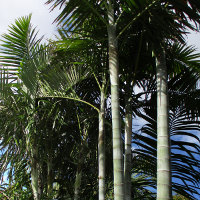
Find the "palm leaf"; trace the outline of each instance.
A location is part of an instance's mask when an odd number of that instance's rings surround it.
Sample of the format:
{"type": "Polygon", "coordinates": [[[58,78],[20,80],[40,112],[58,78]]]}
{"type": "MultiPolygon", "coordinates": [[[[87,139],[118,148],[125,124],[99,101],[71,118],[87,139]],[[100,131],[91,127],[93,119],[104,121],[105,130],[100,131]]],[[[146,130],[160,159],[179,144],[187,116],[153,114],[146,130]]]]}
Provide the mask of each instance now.
{"type": "MultiPolygon", "coordinates": [[[[179,109],[174,112],[170,112],[170,123],[171,145],[171,154],[172,164],[173,190],[187,197],[194,199],[193,194],[198,194],[198,192],[195,188],[199,187],[199,183],[200,179],[197,169],[199,168],[199,164],[198,157],[200,148],[199,139],[195,134],[194,130],[200,132],[200,123],[192,118],[185,118],[186,114],[185,108],[179,109]],[[190,140],[185,141],[187,137],[190,140]],[[184,139],[180,141],[180,137],[184,139]],[[176,181],[179,179],[178,184],[176,181]]],[[[133,151],[140,157],[146,160],[151,160],[152,163],[156,164],[156,125],[156,121],[150,117],[144,116],[147,123],[141,130],[141,133],[136,133],[136,140],[135,144],[140,148],[133,151]]],[[[156,165],[154,166],[156,170],[156,165]]],[[[144,171],[145,174],[145,168],[144,171]]]]}

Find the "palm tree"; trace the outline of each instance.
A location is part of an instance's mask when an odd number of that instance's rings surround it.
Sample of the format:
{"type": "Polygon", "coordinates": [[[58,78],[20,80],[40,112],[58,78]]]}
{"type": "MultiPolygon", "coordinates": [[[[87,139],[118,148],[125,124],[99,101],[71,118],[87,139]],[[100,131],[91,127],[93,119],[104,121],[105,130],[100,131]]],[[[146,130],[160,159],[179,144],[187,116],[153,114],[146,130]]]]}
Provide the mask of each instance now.
{"type": "MultiPolygon", "coordinates": [[[[74,59],[76,53],[82,60],[83,65],[81,68],[77,68],[74,74],[74,77],[76,76],[75,74],[80,74],[80,70],[82,71],[87,66],[86,72],[90,75],[85,76],[85,79],[91,79],[93,75],[96,82],[99,88],[100,92],[99,109],[97,107],[94,102],[92,103],[87,102],[77,94],[75,97],[70,97],[65,94],[65,89],[58,94],[52,91],[46,96],[53,95],[62,98],[68,98],[77,101],[82,102],[98,111],[99,119],[99,125],[98,148],[98,157],[99,173],[98,177],[99,181],[99,199],[105,199],[105,143],[104,139],[105,137],[104,133],[105,121],[105,104],[107,84],[106,78],[106,74],[104,73],[105,69],[104,69],[107,64],[107,58],[106,60],[107,53],[101,45],[100,42],[96,48],[96,41],[89,39],[90,38],[85,38],[80,34],[75,37],[70,37],[66,35],[65,31],[61,30],[60,29],[60,33],[62,40],[58,41],[57,44],[56,54],[60,53],[62,58],[65,57],[66,60],[70,59],[71,56],[66,56],[72,52],[74,59]],[[95,65],[98,65],[100,70],[98,72],[95,65]],[[80,57],[80,51],[84,54],[80,57]],[[86,50],[92,53],[85,53],[86,50]],[[65,52],[63,56],[62,50],[65,52]]],[[[53,76],[54,82],[58,83],[62,80],[54,75],[53,76]]],[[[69,85],[69,80],[65,80],[61,85],[65,86],[69,85]]],[[[73,61],[77,64],[77,58],[73,61]]],[[[60,90],[60,85],[57,89],[57,91],[60,90]]],[[[60,55],[55,59],[59,59],[60,55]]],[[[76,92],[74,89],[73,93],[75,94],[76,92]]],[[[68,66],[62,66],[65,68],[68,66]]],[[[74,82],[71,79],[70,82],[74,82]]],[[[56,72],[51,74],[58,73],[56,72]]],[[[73,83],[74,85],[77,83],[73,83]]],[[[78,81],[81,82],[81,80],[78,81]]],[[[72,89],[72,87],[69,88],[72,89]]],[[[60,74],[63,72],[59,73],[60,74]]],[[[94,97],[97,98],[99,97],[94,97]]]]}
{"type": "MultiPolygon", "coordinates": [[[[7,71],[8,75],[2,77],[2,80],[12,79],[12,83],[6,82],[8,83],[5,88],[4,86],[1,94],[6,94],[6,88],[7,86],[10,91],[14,86],[14,90],[12,96],[19,97],[23,100],[25,98],[27,109],[27,114],[28,118],[23,126],[24,126],[24,130],[23,130],[26,141],[26,148],[28,148],[28,153],[31,165],[31,176],[33,195],[35,200],[40,199],[39,186],[38,187],[39,175],[38,150],[38,147],[36,142],[37,138],[36,130],[34,127],[35,119],[37,115],[36,113],[37,105],[36,99],[38,92],[38,68],[43,67],[48,65],[49,59],[46,49],[40,43],[41,39],[37,40],[36,38],[37,34],[35,28],[32,28],[31,22],[31,16],[19,18],[8,30],[8,34],[4,34],[2,42],[3,42],[1,52],[2,53],[1,60],[1,64],[4,66],[8,66],[7,69],[3,68],[2,70],[7,71]],[[19,93],[20,94],[25,94],[20,97],[19,93]],[[13,76],[8,76],[11,74],[13,76]],[[32,143],[29,141],[32,140],[32,143]]],[[[10,97],[2,96],[4,101],[10,97]]]]}
{"type": "MultiPolygon", "coordinates": [[[[37,52],[31,53],[36,57],[32,57],[35,59],[32,64],[28,56],[27,60],[23,59],[28,63],[24,63],[20,62],[21,57],[18,58],[20,63],[23,68],[18,75],[16,71],[15,74],[21,77],[22,83],[26,84],[29,90],[36,88],[35,84],[40,80],[40,84],[36,87],[41,91],[37,93],[33,90],[34,94],[32,103],[38,104],[41,99],[45,97],[46,98],[58,98],[59,100],[63,97],[64,93],[68,90],[72,90],[72,86],[75,85],[77,86],[78,79],[80,80],[81,70],[84,75],[81,79],[85,78],[88,73],[88,70],[84,71],[83,69],[77,68],[74,66],[69,69],[68,74],[65,71],[53,68],[49,70],[48,69],[50,61],[46,57],[47,53],[45,48],[43,54],[43,49],[35,48],[37,52]],[[33,74],[32,73],[31,69],[36,70],[35,76],[29,76],[33,74]],[[40,54],[41,58],[37,60],[37,54],[40,54]],[[42,65],[37,61],[43,61],[43,65],[42,65]],[[48,97],[47,94],[50,94],[54,96],[48,97]],[[64,88],[62,92],[61,90],[62,86],[64,88]],[[34,67],[29,69],[28,66],[29,63],[29,67],[34,67]],[[40,76],[38,72],[42,73],[40,76]]],[[[38,194],[38,185],[39,169],[37,169],[42,167],[40,166],[34,166],[38,164],[34,162],[32,166],[32,174],[33,186],[34,194],[35,198],[40,198],[38,194]],[[36,179],[34,182],[34,178],[36,179]]],[[[49,151],[48,155],[47,166],[48,170],[47,183],[47,195],[51,197],[52,185],[52,154],[50,157],[51,152],[49,151]]],[[[11,51],[14,47],[11,45],[7,45],[8,41],[4,41],[8,48],[4,50],[5,55],[8,51],[14,58],[12,59],[15,61],[14,53],[11,51]]],[[[75,97],[68,95],[68,99],[70,99],[83,102],[91,106],[99,111],[96,107],[89,103],[85,101],[80,99],[75,95],[75,97]]],[[[101,123],[100,132],[100,137],[99,144],[104,145],[101,140],[104,123],[101,123]]],[[[105,100],[102,100],[102,105],[100,117],[100,121],[103,120],[102,116],[104,112],[104,104],[105,100]]],[[[33,157],[38,160],[38,153],[37,149],[38,144],[35,143],[36,147],[32,150],[35,150],[33,157]]],[[[3,63],[8,65],[13,61],[7,60],[7,54],[2,59],[3,63]]],[[[102,96],[104,96],[105,90],[105,79],[104,77],[101,89],[102,96]]],[[[25,44],[19,36],[18,40],[23,44],[25,44]]],[[[103,148],[100,148],[100,154],[103,154],[103,148]]],[[[6,36],[11,40],[15,40],[11,37],[10,37],[6,36]]],[[[105,182],[105,177],[102,177],[103,182],[105,182]]],[[[46,149],[51,151],[51,147],[46,149]]],[[[22,18],[22,21],[27,19],[22,18]]],[[[12,44],[16,44],[13,41],[12,44]]]]}
{"type": "MultiPolygon", "coordinates": [[[[107,39],[108,37],[109,55],[109,69],[110,73],[111,93],[112,116],[113,136],[113,153],[114,175],[114,191],[116,199],[124,199],[124,193],[122,155],[121,137],[121,133],[119,105],[119,78],[118,49],[117,45],[118,41],[117,34],[117,25],[124,13],[128,11],[128,2],[133,8],[137,8],[137,4],[133,4],[136,2],[132,2],[128,1],[126,2],[116,1],[118,2],[110,1],[87,1],[89,0],[81,1],[70,1],[67,3],[64,1],[60,1],[48,0],[47,4],[53,3],[52,8],[53,9],[58,6],[64,6],[63,10],[56,20],[59,24],[63,23],[63,26],[67,26],[68,31],[77,32],[84,22],[89,20],[93,24],[92,20],[97,23],[93,25],[99,29],[104,29],[104,27],[107,27],[107,33],[105,32],[107,39]],[[123,9],[122,15],[120,14],[123,9]],[[122,3],[124,7],[121,6],[122,3]]],[[[142,11],[137,12],[131,20],[125,27],[121,28],[123,30],[118,34],[120,35],[138,18],[149,9],[157,2],[153,1],[150,5],[145,1],[142,11]]],[[[105,38],[104,34],[101,38],[105,38]]],[[[130,144],[129,149],[126,151],[130,151],[130,144]]],[[[129,177],[130,180],[130,174],[129,177]]]]}
{"type": "MultiPolygon", "coordinates": [[[[50,60],[48,56],[49,54],[48,50],[39,45],[35,45],[34,42],[24,48],[19,48],[19,38],[14,37],[14,39],[6,34],[5,49],[1,50],[6,54],[9,53],[12,57],[6,55],[3,59],[4,64],[11,65],[14,67],[18,67],[22,70],[18,74],[16,71],[15,75],[19,75],[20,78],[23,82],[17,85],[20,89],[14,93],[16,94],[22,91],[22,94],[26,94],[27,105],[29,105],[28,115],[32,117],[27,126],[30,129],[25,129],[25,135],[32,133],[31,141],[33,141],[31,156],[32,162],[32,175],[33,187],[35,199],[39,199],[40,197],[39,190],[42,190],[37,180],[42,171],[43,164],[37,162],[39,155],[39,149],[37,144],[35,141],[38,129],[35,128],[36,119],[39,114],[36,112],[42,100],[47,101],[50,99],[54,100],[56,98],[57,100],[66,99],[74,100],[77,102],[82,102],[96,109],[99,113],[99,120],[103,116],[104,106],[104,80],[102,80],[102,86],[100,87],[102,100],[100,113],[99,109],[95,106],[97,98],[88,98],[89,100],[94,100],[94,105],[88,101],[81,99],[85,93],[86,97],[90,96],[81,90],[84,84],[78,84],[77,74],[79,75],[83,72],[85,78],[88,74],[84,66],[71,65],[67,70],[67,72],[61,67],[57,69],[49,67],[50,60]],[[28,47],[33,46],[32,50],[28,47]],[[69,74],[74,75],[70,78],[69,74]],[[15,47],[11,45],[15,43],[15,47]],[[38,71],[43,73],[41,75],[38,71]]],[[[75,17],[70,15],[70,19],[65,22],[71,24],[72,21],[75,25],[70,28],[74,31],[78,31],[76,25],[81,23],[85,26],[90,22],[95,19],[95,23],[93,25],[103,24],[103,28],[105,32],[104,36],[107,37],[105,29],[107,29],[109,45],[110,58],[109,56],[110,65],[111,95],[115,100],[111,105],[115,107],[112,109],[113,123],[113,148],[117,147],[113,152],[115,160],[114,163],[115,176],[114,180],[115,184],[115,199],[123,199],[123,186],[122,153],[115,155],[116,152],[121,152],[121,134],[119,108],[119,101],[118,103],[119,91],[118,53],[117,44],[118,42],[116,26],[124,20],[117,14],[121,12],[122,7],[118,7],[113,3],[111,1],[105,6],[98,1],[96,3],[97,9],[94,9],[93,4],[88,4],[88,9],[83,6],[91,1],[77,2],[81,4],[77,6],[76,2],[70,1],[65,8],[66,8],[68,13],[74,10],[75,14],[75,17]],[[79,11],[83,8],[81,18],[79,11]],[[117,118],[116,122],[114,119],[115,115],[117,118]]],[[[47,152],[49,160],[47,163],[49,169],[48,184],[48,195],[50,196],[52,184],[51,178],[52,164],[52,158],[51,151],[47,152]]],[[[29,34],[30,32],[30,26],[26,24],[23,19],[17,22],[17,24],[12,31],[19,30],[15,37],[20,32],[21,28],[20,22],[26,25],[29,34]]],[[[159,67],[161,66],[160,62],[165,64],[164,55],[164,50],[161,54],[157,54],[157,62],[159,67]]],[[[130,118],[133,116],[127,111],[130,107],[129,100],[126,107],[127,118],[130,124],[130,118]]],[[[126,144],[128,147],[125,153],[127,155],[130,149],[130,136],[131,132],[129,127],[129,134],[125,135],[129,136],[129,140],[126,144]]],[[[100,188],[102,188],[102,191],[98,193],[104,198],[104,182],[100,188]]],[[[140,17],[143,10],[147,11],[149,7],[144,7],[138,12],[140,17]]],[[[125,198],[130,198],[130,189],[128,189],[125,198]]],[[[26,42],[20,42],[21,47],[29,41],[27,38],[26,42]]],[[[118,35],[122,36],[124,32],[124,28],[118,35]]],[[[165,37],[161,33],[161,42],[165,37]]],[[[85,34],[92,33],[85,29],[85,34]]],[[[131,18],[131,25],[135,20],[135,16],[134,19],[131,18]]],[[[102,148],[99,155],[104,153],[102,148]]],[[[130,23],[125,28],[130,28],[130,23]]],[[[99,128],[99,133],[102,133],[101,128],[99,128]]],[[[103,141],[100,136],[100,143],[103,141]]],[[[129,12],[129,9],[125,9],[125,11],[129,12]]],[[[52,121],[56,124],[56,119],[52,121]]],[[[126,179],[130,178],[130,173],[126,179]]],[[[90,36],[93,40],[94,35],[90,36]]],[[[76,187],[77,191],[81,188],[76,187]]],[[[170,176],[166,177],[170,180],[170,176]]],[[[17,96],[13,93],[12,96],[17,96]]],[[[127,181],[127,186],[130,185],[127,181]]]]}
{"type": "Polygon", "coordinates": [[[187,15],[191,19],[199,23],[199,4],[194,5],[194,2],[189,1],[179,4],[175,2],[172,3],[163,1],[161,4],[158,4],[150,10],[151,14],[147,19],[149,21],[145,23],[142,32],[142,33],[146,38],[150,37],[151,39],[147,41],[148,49],[152,45],[156,55],[157,67],[157,76],[158,80],[157,91],[158,119],[158,127],[160,135],[158,133],[158,173],[158,186],[157,199],[171,199],[171,191],[170,152],[170,141],[168,131],[168,114],[167,79],[165,55],[165,50],[163,49],[163,45],[168,39],[173,40],[173,39],[182,41],[184,40],[182,35],[186,27],[193,29],[193,28],[189,22],[187,15]],[[163,20],[161,19],[165,19],[165,23],[159,23],[163,20]],[[182,10],[180,10],[182,6],[182,10]],[[162,174],[166,174],[165,176],[162,174]],[[189,5],[190,3],[191,7],[189,5]],[[156,30],[156,32],[153,31],[156,30]]]}
{"type": "MultiPolygon", "coordinates": [[[[197,193],[193,187],[194,184],[198,184],[198,176],[194,175],[195,172],[190,173],[191,179],[187,177],[189,171],[191,172],[192,168],[186,170],[186,167],[192,167],[189,163],[193,163],[196,167],[199,165],[196,159],[195,152],[192,156],[187,150],[187,148],[183,147],[184,145],[188,146],[192,145],[197,153],[200,145],[197,137],[193,134],[187,132],[187,130],[199,130],[199,123],[194,119],[198,114],[199,110],[196,105],[198,101],[197,97],[199,92],[198,90],[194,90],[195,85],[199,77],[195,70],[199,64],[199,60],[192,60],[199,58],[199,54],[195,54],[193,48],[186,47],[186,48],[176,44],[169,50],[168,48],[166,55],[168,55],[165,64],[168,68],[168,70],[172,70],[171,75],[168,75],[169,79],[169,88],[168,90],[170,106],[169,109],[170,114],[169,121],[169,132],[172,138],[179,135],[187,136],[189,134],[190,136],[195,138],[197,145],[190,142],[177,141],[173,139],[171,140],[172,146],[172,177],[175,177],[181,180],[187,180],[192,182],[188,188],[189,184],[183,181],[183,186],[179,184],[172,182],[172,187],[175,191],[180,189],[180,193],[188,197],[195,198],[188,193],[197,193]],[[174,149],[177,149],[182,151],[186,151],[189,156],[184,157],[184,152],[183,154],[175,152],[174,149]],[[194,100],[193,107],[189,102],[190,96],[191,98],[190,102],[194,100]],[[179,161],[183,161],[183,166],[179,163],[175,163],[179,161]],[[173,68],[180,69],[175,73],[173,68]],[[173,145],[177,145],[181,148],[177,148],[173,145]],[[187,86],[184,84],[187,79],[187,86]],[[189,69],[189,65],[192,69],[189,69]],[[188,166],[186,163],[188,160],[188,166]],[[185,120],[186,117],[188,121],[185,120]],[[181,189],[185,187],[185,189],[181,189]]],[[[145,149],[141,151],[142,158],[146,160],[151,160],[156,157],[156,150],[155,152],[156,143],[154,139],[156,139],[156,108],[151,106],[150,109],[145,109],[150,117],[149,118],[144,116],[142,117],[149,123],[143,131],[149,136],[147,137],[144,135],[137,135],[141,141],[135,142],[145,149]],[[153,157],[145,157],[148,153],[153,157]],[[147,143],[150,146],[146,146],[147,143]]],[[[149,85],[152,91],[156,89],[155,83],[150,83],[149,85]]],[[[149,101],[155,101],[157,95],[153,94],[150,98],[152,99],[149,101]]],[[[158,129],[157,134],[159,134],[158,129]]]]}
{"type": "MultiPolygon", "coordinates": [[[[171,199],[172,194],[171,189],[170,151],[170,137],[168,131],[168,108],[167,75],[166,71],[167,71],[165,58],[165,54],[164,43],[168,40],[178,40],[182,43],[184,41],[183,36],[186,26],[187,28],[194,29],[188,21],[188,17],[195,22],[199,23],[198,14],[195,12],[199,10],[199,4],[195,5],[194,6],[193,2],[187,1],[181,3],[182,11],[180,11],[180,5],[176,4],[176,2],[172,3],[173,4],[166,2],[168,6],[162,7],[166,4],[164,1],[158,12],[164,18],[166,17],[167,20],[164,27],[157,33],[155,37],[157,41],[153,44],[156,57],[157,67],[157,104],[158,136],[157,151],[158,155],[157,160],[158,158],[157,173],[158,177],[157,182],[157,199],[171,199]],[[181,20],[179,19],[181,15],[181,20]],[[190,8],[189,3],[191,6],[190,8]]],[[[150,23],[154,24],[157,19],[152,15],[154,17],[150,18],[150,23]]],[[[158,24],[162,26],[161,24],[157,23],[158,24]]]]}

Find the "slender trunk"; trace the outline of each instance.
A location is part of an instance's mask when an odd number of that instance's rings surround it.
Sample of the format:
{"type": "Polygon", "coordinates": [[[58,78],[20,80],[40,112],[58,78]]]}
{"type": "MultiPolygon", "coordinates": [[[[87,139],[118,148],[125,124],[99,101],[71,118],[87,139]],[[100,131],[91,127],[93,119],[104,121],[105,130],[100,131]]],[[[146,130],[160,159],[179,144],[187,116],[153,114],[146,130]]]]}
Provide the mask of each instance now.
{"type": "Polygon", "coordinates": [[[38,151],[36,147],[33,147],[31,155],[31,181],[32,185],[31,183],[33,194],[34,200],[39,200],[38,185],[38,180],[39,176],[38,171],[38,159],[37,161],[38,155],[38,151]]]}
{"type": "MultiPolygon", "coordinates": [[[[84,161],[84,157],[85,159],[84,155],[86,155],[86,154],[87,140],[88,133],[85,127],[84,126],[83,132],[81,144],[80,148],[78,161],[77,168],[76,177],[74,187],[74,200],[78,200],[79,198],[81,182],[82,174],[82,168],[84,161]]],[[[80,128],[80,123],[79,126],[80,128]]]]}
{"type": "Polygon", "coordinates": [[[44,187],[44,174],[43,163],[40,162],[39,161],[37,166],[38,168],[38,199],[42,199],[43,195],[44,187]]]}
{"type": "Polygon", "coordinates": [[[99,200],[105,200],[105,139],[104,132],[105,114],[105,98],[104,89],[104,85],[102,85],[101,94],[101,102],[99,116],[99,130],[98,147],[98,158],[99,174],[98,179],[99,177],[99,200]]]}
{"type": "MultiPolygon", "coordinates": [[[[30,144],[30,140],[31,138],[32,143],[30,152],[31,170],[31,183],[33,194],[33,196],[34,200],[40,200],[41,198],[41,191],[39,191],[40,187],[39,189],[39,161],[38,150],[38,146],[36,138],[36,134],[34,130],[31,135],[33,137],[28,139],[28,137],[27,137],[26,143],[28,149],[30,144]]],[[[38,121],[37,115],[34,115],[35,128],[37,129],[37,125],[38,121]]],[[[35,107],[36,109],[38,105],[38,101],[36,99],[35,103],[35,107]]],[[[28,130],[27,129],[26,135],[28,136],[29,134],[28,130]]]]}
{"type": "Polygon", "coordinates": [[[79,191],[81,183],[82,171],[80,166],[79,165],[76,173],[75,187],[74,185],[75,189],[74,190],[74,200],[78,200],[79,198],[79,191]]]}
{"type": "Polygon", "coordinates": [[[107,28],[108,30],[109,53],[109,69],[110,73],[111,91],[111,98],[112,118],[112,122],[113,144],[113,158],[114,180],[114,199],[117,200],[122,200],[124,199],[123,170],[122,160],[123,158],[122,152],[121,131],[121,126],[120,113],[119,108],[120,110],[119,101],[119,86],[118,57],[117,46],[116,27],[114,17],[114,9],[112,4],[110,0],[109,2],[110,2],[108,6],[108,17],[109,23],[107,28]]]}
{"type": "Polygon", "coordinates": [[[53,176],[52,171],[53,167],[52,163],[53,165],[52,161],[52,157],[51,152],[49,156],[48,155],[47,168],[47,195],[48,199],[51,199],[52,195],[53,183],[53,176]]]}
{"type": "Polygon", "coordinates": [[[34,145],[33,143],[32,148],[30,148],[30,144],[29,131],[24,128],[24,133],[26,136],[26,150],[30,157],[30,161],[31,175],[31,186],[33,195],[33,199],[35,200],[39,200],[39,195],[38,188],[39,190],[38,181],[39,177],[38,164],[38,149],[35,143],[34,145]]]}
{"type": "Polygon", "coordinates": [[[47,162],[47,195],[48,199],[52,199],[53,185],[53,153],[52,146],[53,134],[50,130],[49,132],[46,139],[46,145],[47,159],[48,157],[46,164],[47,162]]]}
{"type": "Polygon", "coordinates": [[[167,74],[166,63],[165,52],[163,51],[157,56],[156,60],[157,74],[157,200],[171,200],[172,198],[171,181],[171,173],[170,152],[170,138],[168,128],[168,100],[167,79],[167,74]]]}
{"type": "MultiPolygon", "coordinates": [[[[126,98],[125,113],[126,111],[125,118],[125,149],[124,166],[124,185],[125,199],[127,200],[131,200],[131,159],[132,161],[131,152],[131,145],[132,127],[132,119],[131,104],[131,100],[130,98],[126,98]]],[[[129,96],[129,93],[128,94],[129,96]]]]}

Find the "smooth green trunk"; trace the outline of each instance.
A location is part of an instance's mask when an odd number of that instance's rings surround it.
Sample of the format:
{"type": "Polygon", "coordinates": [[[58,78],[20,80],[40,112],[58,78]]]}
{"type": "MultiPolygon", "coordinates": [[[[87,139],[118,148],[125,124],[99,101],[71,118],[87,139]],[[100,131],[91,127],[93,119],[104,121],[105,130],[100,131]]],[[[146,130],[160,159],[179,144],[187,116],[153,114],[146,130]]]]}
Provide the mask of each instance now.
{"type": "Polygon", "coordinates": [[[110,73],[111,91],[111,99],[112,119],[112,123],[113,145],[113,159],[114,181],[114,199],[117,200],[122,200],[124,199],[124,195],[123,172],[123,159],[122,152],[121,131],[121,122],[119,108],[120,110],[119,99],[119,76],[118,67],[119,69],[118,62],[118,56],[116,31],[116,27],[114,17],[114,9],[112,4],[110,0],[109,2],[108,9],[108,17],[109,23],[107,28],[108,30],[109,53],[109,69],[110,73]]]}
{"type": "Polygon", "coordinates": [[[131,99],[126,98],[125,113],[126,111],[125,118],[125,148],[124,165],[124,184],[125,200],[131,200],[131,162],[132,158],[131,153],[131,147],[132,129],[132,121],[131,104],[131,99]]]}
{"type": "Polygon", "coordinates": [[[104,133],[105,115],[105,102],[104,85],[101,90],[101,102],[99,116],[99,130],[98,147],[98,162],[99,170],[98,174],[99,182],[99,200],[105,200],[105,137],[104,133]]]}
{"type": "Polygon", "coordinates": [[[166,63],[165,52],[161,50],[160,56],[159,54],[156,58],[157,76],[157,200],[170,200],[172,199],[171,178],[171,172],[170,151],[170,137],[168,129],[168,100],[167,79],[167,74],[166,63]]]}

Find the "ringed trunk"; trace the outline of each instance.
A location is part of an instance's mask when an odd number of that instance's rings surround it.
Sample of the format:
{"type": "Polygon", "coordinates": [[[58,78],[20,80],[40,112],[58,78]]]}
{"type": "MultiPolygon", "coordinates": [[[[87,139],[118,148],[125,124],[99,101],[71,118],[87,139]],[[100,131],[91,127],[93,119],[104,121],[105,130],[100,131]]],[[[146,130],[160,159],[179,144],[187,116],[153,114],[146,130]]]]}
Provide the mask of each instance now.
{"type": "Polygon", "coordinates": [[[167,75],[166,62],[165,53],[162,49],[160,55],[158,55],[156,59],[157,75],[157,200],[172,200],[171,179],[171,173],[170,152],[170,137],[168,129],[168,100],[167,79],[167,75]]]}
{"type": "Polygon", "coordinates": [[[121,127],[120,122],[121,124],[120,116],[119,107],[120,109],[119,102],[119,76],[118,67],[119,69],[118,62],[118,56],[116,30],[116,26],[114,18],[114,9],[112,4],[110,0],[109,2],[108,9],[108,26],[107,28],[108,32],[109,54],[109,69],[110,73],[111,91],[111,99],[112,119],[112,123],[113,145],[113,159],[114,181],[114,199],[117,200],[123,200],[124,198],[123,172],[122,157],[123,159],[122,152],[121,131],[121,127]]]}

